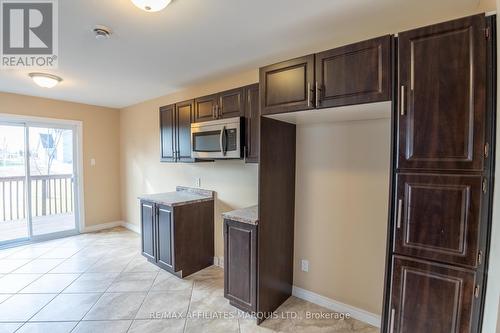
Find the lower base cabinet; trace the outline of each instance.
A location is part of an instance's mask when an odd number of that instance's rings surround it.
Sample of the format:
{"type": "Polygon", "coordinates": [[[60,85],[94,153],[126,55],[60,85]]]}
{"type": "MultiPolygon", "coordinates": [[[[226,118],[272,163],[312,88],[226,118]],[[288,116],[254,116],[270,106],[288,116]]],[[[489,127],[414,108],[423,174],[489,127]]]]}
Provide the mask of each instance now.
{"type": "Polygon", "coordinates": [[[399,256],[395,256],[393,260],[393,275],[390,322],[389,332],[408,333],[426,333],[430,332],[437,333],[476,332],[471,327],[473,320],[473,316],[479,304],[477,300],[478,291],[476,285],[476,273],[472,270],[399,256]]]}
{"type": "Polygon", "coordinates": [[[224,295],[230,302],[230,304],[244,311],[251,312],[257,311],[257,250],[258,230],[258,226],[226,219],[224,221],[224,259],[225,280],[224,283],[224,295]]]}
{"type": "Polygon", "coordinates": [[[190,275],[213,264],[214,252],[214,222],[213,218],[214,206],[213,201],[202,202],[172,207],[145,201],[141,201],[141,218],[142,254],[150,261],[163,269],[181,277],[190,275]]]}

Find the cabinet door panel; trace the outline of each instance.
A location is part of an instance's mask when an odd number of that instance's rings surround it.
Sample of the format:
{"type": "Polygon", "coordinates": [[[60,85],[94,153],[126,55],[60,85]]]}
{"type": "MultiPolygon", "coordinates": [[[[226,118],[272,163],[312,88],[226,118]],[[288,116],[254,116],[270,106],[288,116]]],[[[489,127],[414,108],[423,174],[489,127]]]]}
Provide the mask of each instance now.
{"type": "Polygon", "coordinates": [[[404,254],[444,262],[467,265],[473,267],[477,265],[480,211],[482,192],[482,178],[478,176],[426,175],[398,174],[397,179],[397,188],[398,202],[396,216],[394,251],[399,254],[404,254]]]}
{"type": "Polygon", "coordinates": [[[155,232],[155,223],[154,204],[147,202],[141,202],[141,225],[142,247],[142,254],[149,259],[155,259],[155,249],[156,245],[155,232]]]}
{"type": "Polygon", "coordinates": [[[394,328],[393,332],[404,333],[464,333],[477,331],[477,323],[473,323],[473,315],[475,303],[474,291],[476,278],[474,271],[422,261],[395,256],[393,260],[393,268],[391,304],[391,322],[394,328]]]}
{"type": "Polygon", "coordinates": [[[169,105],[160,108],[160,138],[161,162],[174,162],[175,160],[175,116],[174,118],[175,110],[175,105],[169,105]]]}
{"type": "Polygon", "coordinates": [[[259,93],[259,84],[255,84],[245,88],[247,101],[245,109],[246,138],[246,163],[258,163],[259,159],[260,130],[260,116],[259,93]]]}
{"type": "Polygon", "coordinates": [[[390,62],[391,36],[382,37],[345,46],[316,54],[316,79],[318,83],[318,103],[317,108],[322,108],[372,102],[386,101],[390,99],[390,62]]]}
{"type": "Polygon", "coordinates": [[[196,98],[194,104],[195,102],[194,112],[195,110],[194,118],[194,122],[200,122],[207,121],[215,119],[215,108],[217,105],[218,97],[215,93],[214,95],[204,96],[205,97],[196,98]]]}
{"type": "Polygon", "coordinates": [[[219,95],[218,110],[217,114],[219,118],[243,117],[245,104],[244,103],[244,88],[238,88],[234,89],[220,93],[219,95]]]}
{"type": "Polygon", "coordinates": [[[483,156],[485,128],[486,51],[485,26],[484,14],[405,32],[399,34],[399,54],[400,96],[398,168],[448,169],[459,170],[471,169],[476,170],[483,170],[483,156]]]}
{"type": "Polygon", "coordinates": [[[313,100],[314,68],[314,54],[280,63],[264,67],[260,69],[260,88],[261,110],[262,114],[270,114],[310,109],[314,108],[313,100]]]}
{"type": "Polygon", "coordinates": [[[194,105],[193,100],[186,101],[176,104],[177,130],[177,148],[178,154],[177,159],[182,162],[187,162],[192,161],[191,154],[191,125],[193,118],[193,111],[194,105]]]}
{"type": "Polygon", "coordinates": [[[170,209],[164,206],[159,206],[158,210],[157,223],[157,248],[158,252],[157,255],[157,262],[161,267],[169,269],[173,269],[173,226],[172,213],[170,209]]]}
{"type": "Polygon", "coordinates": [[[225,297],[229,299],[244,310],[251,311],[256,309],[256,252],[257,230],[255,226],[229,220],[225,220],[225,255],[225,271],[225,297]]]}

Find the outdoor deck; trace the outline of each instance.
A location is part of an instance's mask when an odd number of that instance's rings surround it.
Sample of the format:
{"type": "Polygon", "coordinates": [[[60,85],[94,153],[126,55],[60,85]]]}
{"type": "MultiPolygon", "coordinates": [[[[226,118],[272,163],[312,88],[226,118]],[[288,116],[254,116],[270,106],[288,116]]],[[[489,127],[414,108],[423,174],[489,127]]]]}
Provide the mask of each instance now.
{"type": "MultiPolygon", "coordinates": [[[[33,217],[33,235],[40,235],[74,229],[75,223],[74,214],[70,213],[71,214],[61,214],[38,217],[33,217]]],[[[26,220],[16,220],[12,221],[0,221],[0,242],[27,237],[27,224],[26,220]]]]}

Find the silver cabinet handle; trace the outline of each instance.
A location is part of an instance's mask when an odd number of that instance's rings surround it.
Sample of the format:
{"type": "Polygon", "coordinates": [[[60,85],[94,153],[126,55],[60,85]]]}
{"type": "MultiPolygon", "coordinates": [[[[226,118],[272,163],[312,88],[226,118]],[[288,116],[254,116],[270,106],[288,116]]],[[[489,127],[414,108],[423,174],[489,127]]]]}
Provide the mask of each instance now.
{"type": "Polygon", "coordinates": [[[405,92],[406,90],[404,85],[401,85],[400,99],[401,101],[400,108],[400,112],[401,116],[404,116],[405,114],[405,92]]]}
{"type": "Polygon", "coordinates": [[[390,322],[390,326],[389,331],[390,333],[394,333],[395,319],[395,310],[394,307],[391,311],[390,322]]]}
{"type": "Polygon", "coordinates": [[[307,107],[310,107],[310,103],[311,95],[310,97],[311,91],[311,85],[309,81],[307,84],[307,107]]]}
{"type": "Polygon", "coordinates": [[[400,229],[401,227],[402,213],[403,203],[403,199],[399,199],[398,202],[397,222],[397,229],[400,229]]]}
{"type": "Polygon", "coordinates": [[[319,107],[320,103],[320,94],[321,88],[320,90],[319,85],[317,81],[316,81],[315,85],[316,89],[316,101],[315,106],[318,107],[319,107]]]}

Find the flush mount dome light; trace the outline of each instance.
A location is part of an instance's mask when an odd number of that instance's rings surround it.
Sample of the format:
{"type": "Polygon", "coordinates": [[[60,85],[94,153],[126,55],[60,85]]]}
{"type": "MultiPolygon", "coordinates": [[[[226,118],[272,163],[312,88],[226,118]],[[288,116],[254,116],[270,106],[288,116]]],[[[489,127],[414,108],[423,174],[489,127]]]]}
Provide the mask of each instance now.
{"type": "Polygon", "coordinates": [[[132,0],[135,6],[148,12],[155,12],[160,11],[166,7],[171,1],[172,0],[132,0]]]}
{"type": "Polygon", "coordinates": [[[38,86],[45,88],[52,88],[62,81],[62,78],[59,77],[54,75],[43,73],[30,73],[29,75],[38,86]]]}

